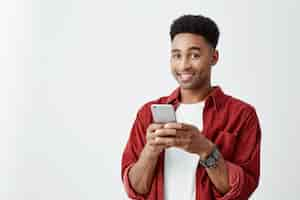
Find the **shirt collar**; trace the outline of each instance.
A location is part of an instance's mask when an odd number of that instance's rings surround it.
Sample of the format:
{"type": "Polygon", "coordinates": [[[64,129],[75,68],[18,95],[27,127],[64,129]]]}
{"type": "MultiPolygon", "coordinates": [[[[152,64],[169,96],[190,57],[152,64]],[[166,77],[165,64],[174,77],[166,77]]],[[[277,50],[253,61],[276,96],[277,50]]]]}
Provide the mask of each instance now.
{"type": "MultiPolygon", "coordinates": [[[[222,90],[220,86],[214,86],[212,91],[205,97],[205,104],[206,106],[213,105],[216,110],[218,110],[226,100],[226,96],[222,90]]],[[[178,87],[168,96],[166,104],[167,103],[170,104],[175,104],[180,102],[180,87],[178,87]]]]}

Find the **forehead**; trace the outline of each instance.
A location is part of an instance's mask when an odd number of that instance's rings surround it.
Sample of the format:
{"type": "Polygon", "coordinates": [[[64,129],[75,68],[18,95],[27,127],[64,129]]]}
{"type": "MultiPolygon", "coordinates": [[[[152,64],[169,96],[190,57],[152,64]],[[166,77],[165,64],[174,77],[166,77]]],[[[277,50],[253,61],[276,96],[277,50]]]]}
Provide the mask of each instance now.
{"type": "Polygon", "coordinates": [[[209,48],[209,46],[204,37],[196,34],[188,33],[179,33],[181,34],[177,34],[174,38],[171,45],[172,49],[185,50],[187,50],[191,48],[192,47],[199,47],[200,49],[209,48]]]}

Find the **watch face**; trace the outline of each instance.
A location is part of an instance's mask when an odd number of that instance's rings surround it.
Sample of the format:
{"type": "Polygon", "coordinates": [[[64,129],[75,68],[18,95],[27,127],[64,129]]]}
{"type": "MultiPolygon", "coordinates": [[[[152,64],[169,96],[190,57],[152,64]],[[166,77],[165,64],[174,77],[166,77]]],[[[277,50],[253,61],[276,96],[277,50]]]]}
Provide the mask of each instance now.
{"type": "Polygon", "coordinates": [[[205,161],[200,162],[203,166],[207,168],[214,167],[216,166],[217,162],[217,161],[219,158],[219,153],[217,149],[215,148],[212,153],[205,161]]]}
{"type": "Polygon", "coordinates": [[[211,166],[215,164],[215,159],[211,158],[208,159],[206,164],[209,166],[211,166]]]}

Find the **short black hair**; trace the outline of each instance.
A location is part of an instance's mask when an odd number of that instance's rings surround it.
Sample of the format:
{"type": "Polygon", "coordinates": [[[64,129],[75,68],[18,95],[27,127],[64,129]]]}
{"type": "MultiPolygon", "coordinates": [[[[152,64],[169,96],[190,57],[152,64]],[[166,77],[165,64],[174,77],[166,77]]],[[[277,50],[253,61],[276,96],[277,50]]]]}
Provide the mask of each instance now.
{"type": "Polygon", "coordinates": [[[191,33],[199,35],[205,38],[207,42],[215,48],[217,48],[216,47],[218,43],[220,33],[217,24],[211,19],[202,15],[184,15],[174,20],[170,28],[170,34],[171,40],[172,42],[174,38],[177,34],[182,33],[191,33]]]}

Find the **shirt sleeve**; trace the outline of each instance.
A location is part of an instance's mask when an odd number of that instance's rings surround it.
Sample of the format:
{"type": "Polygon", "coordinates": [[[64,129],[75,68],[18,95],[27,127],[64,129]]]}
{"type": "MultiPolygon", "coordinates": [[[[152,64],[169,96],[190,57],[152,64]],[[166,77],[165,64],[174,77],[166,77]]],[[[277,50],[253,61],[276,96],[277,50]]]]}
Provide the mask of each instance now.
{"type": "Polygon", "coordinates": [[[144,127],[140,117],[140,114],[138,113],[131,129],[129,138],[125,147],[125,149],[122,156],[121,171],[122,181],[126,192],[129,198],[137,200],[142,200],[147,199],[142,195],[137,193],[132,187],[130,183],[129,176],[129,171],[134,164],[136,163],[143,148],[145,143],[145,135],[146,131],[145,127],[144,127]]]}
{"type": "Polygon", "coordinates": [[[259,182],[260,170],[260,151],[261,135],[261,131],[258,119],[255,111],[250,114],[241,130],[238,140],[236,151],[236,153],[232,161],[225,160],[228,172],[230,189],[227,193],[223,196],[217,192],[216,188],[212,189],[217,200],[247,200],[257,187],[259,182]]]}

